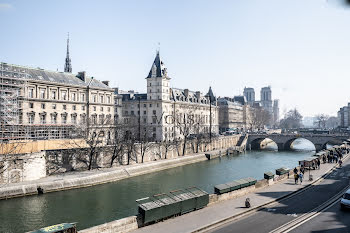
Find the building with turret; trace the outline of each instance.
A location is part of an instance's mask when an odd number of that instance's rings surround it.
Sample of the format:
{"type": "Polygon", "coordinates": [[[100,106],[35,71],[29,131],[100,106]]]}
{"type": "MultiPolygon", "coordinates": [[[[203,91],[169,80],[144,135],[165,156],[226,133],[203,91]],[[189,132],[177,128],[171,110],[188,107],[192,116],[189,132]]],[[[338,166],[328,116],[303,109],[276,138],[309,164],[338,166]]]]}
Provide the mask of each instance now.
{"type": "Polygon", "coordinates": [[[192,91],[188,89],[173,88],[170,84],[171,79],[158,51],[150,70],[146,78],[147,88],[147,93],[138,94],[131,91],[125,93],[121,92],[117,93],[123,96],[122,101],[122,116],[124,124],[133,124],[137,128],[136,134],[143,134],[143,132],[137,132],[142,130],[147,132],[147,137],[155,141],[180,139],[186,136],[202,134],[218,134],[218,109],[215,97],[210,87],[207,94],[197,91],[192,91]]]}

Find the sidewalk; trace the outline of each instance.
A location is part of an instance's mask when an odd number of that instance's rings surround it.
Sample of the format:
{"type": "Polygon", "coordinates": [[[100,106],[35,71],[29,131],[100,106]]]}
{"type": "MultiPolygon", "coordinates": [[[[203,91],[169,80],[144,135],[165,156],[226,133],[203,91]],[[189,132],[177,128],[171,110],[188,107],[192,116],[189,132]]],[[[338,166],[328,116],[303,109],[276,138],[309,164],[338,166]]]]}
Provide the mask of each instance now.
{"type": "MultiPolygon", "coordinates": [[[[250,198],[251,202],[253,208],[259,206],[267,204],[281,198],[286,195],[290,194],[303,188],[321,177],[335,166],[335,163],[328,164],[330,163],[322,164],[322,162],[319,170],[311,170],[311,174],[313,177],[314,181],[308,181],[309,175],[309,170],[305,172],[303,184],[295,185],[293,176],[288,179],[279,182],[265,188],[259,189],[252,193],[233,199],[216,203],[197,211],[174,218],[155,224],[140,228],[134,231],[134,233],[159,233],[168,232],[166,233],[191,232],[196,231],[206,226],[249,211],[249,209],[244,208],[244,203],[246,198],[250,198]]],[[[348,160],[349,154],[343,158],[345,164],[350,163],[348,160]]]]}

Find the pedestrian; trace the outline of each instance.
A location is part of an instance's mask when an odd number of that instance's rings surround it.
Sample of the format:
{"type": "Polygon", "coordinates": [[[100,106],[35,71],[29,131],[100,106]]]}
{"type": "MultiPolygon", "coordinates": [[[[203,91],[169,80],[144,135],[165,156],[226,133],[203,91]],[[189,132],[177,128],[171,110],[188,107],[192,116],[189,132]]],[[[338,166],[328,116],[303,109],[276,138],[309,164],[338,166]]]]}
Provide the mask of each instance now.
{"type": "Polygon", "coordinates": [[[318,168],[319,170],[320,168],[320,163],[321,165],[320,159],[317,160],[318,168]]]}
{"type": "Polygon", "coordinates": [[[294,174],[295,184],[299,183],[298,182],[299,177],[297,173],[294,174]]]}
{"type": "Polygon", "coordinates": [[[338,156],[335,155],[335,162],[337,165],[338,161],[338,156]]]}
{"type": "Polygon", "coordinates": [[[295,174],[299,173],[298,172],[297,168],[295,167],[293,171],[294,173],[295,174]]]}
{"type": "Polygon", "coordinates": [[[342,167],[342,160],[339,160],[339,167],[342,167]]]}
{"type": "Polygon", "coordinates": [[[314,171],[315,169],[315,161],[312,161],[312,167],[314,171]]]}
{"type": "Polygon", "coordinates": [[[300,184],[302,184],[303,178],[303,174],[301,173],[299,173],[300,184]]]}
{"type": "Polygon", "coordinates": [[[300,170],[300,171],[303,175],[305,171],[305,169],[304,165],[300,170]]]}

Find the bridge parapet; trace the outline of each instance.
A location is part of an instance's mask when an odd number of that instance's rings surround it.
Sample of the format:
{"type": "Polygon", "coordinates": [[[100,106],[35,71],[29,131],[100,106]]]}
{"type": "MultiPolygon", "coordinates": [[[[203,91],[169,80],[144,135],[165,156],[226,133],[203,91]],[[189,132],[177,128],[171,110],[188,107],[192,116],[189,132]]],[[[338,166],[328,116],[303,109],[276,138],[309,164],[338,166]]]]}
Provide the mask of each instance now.
{"type": "Polygon", "coordinates": [[[291,150],[291,145],[296,139],[301,138],[308,140],[314,144],[316,151],[319,151],[325,148],[327,143],[340,144],[345,140],[348,139],[348,136],[341,135],[323,134],[249,134],[247,143],[251,149],[260,149],[261,142],[266,138],[270,139],[276,143],[279,151],[282,150],[291,150]]]}

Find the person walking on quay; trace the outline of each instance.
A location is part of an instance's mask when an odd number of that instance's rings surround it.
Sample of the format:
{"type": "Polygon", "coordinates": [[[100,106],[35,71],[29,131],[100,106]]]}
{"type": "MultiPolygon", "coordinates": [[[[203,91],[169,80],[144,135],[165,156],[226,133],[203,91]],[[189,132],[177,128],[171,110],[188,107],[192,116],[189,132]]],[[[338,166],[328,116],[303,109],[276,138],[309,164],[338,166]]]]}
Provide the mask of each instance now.
{"type": "Polygon", "coordinates": [[[305,171],[305,167],[303,165],[300,169],[300,171],[303,175],[305,171]]]}
{"type": "Polygon", "coordinates": [[[303,178],[303,174],[301,173],[299,173],[300,184],[302,184],[303,178]]]}
{"type": "Polygon", "coordinates": [[[338,161],[338,156],[335,156],[335,162],[337,165],[338,161]]]}
{"type": "Polygon", "coordinates": [[[320,165],[321,163],[319,158],[317,161],[318,169],[320,169],[320,165]]]}
{"type": "Polygon", "coordinates": [[[340,158],[339,162],[339,166],[341,169],[342,165],[342,160],[340,158]]]}
{"type": "Polygon", "coordinates": [[[295,184],[299,184],[298,183],[299,176],[298,173],[296,173],[294,174],[295,184]]]}
{"type": "Polygon", "coordinates": [[[297,168],[295,167],[293,171],[294,173],[295,174],[299,173],[298,172],[297,168]]]}

